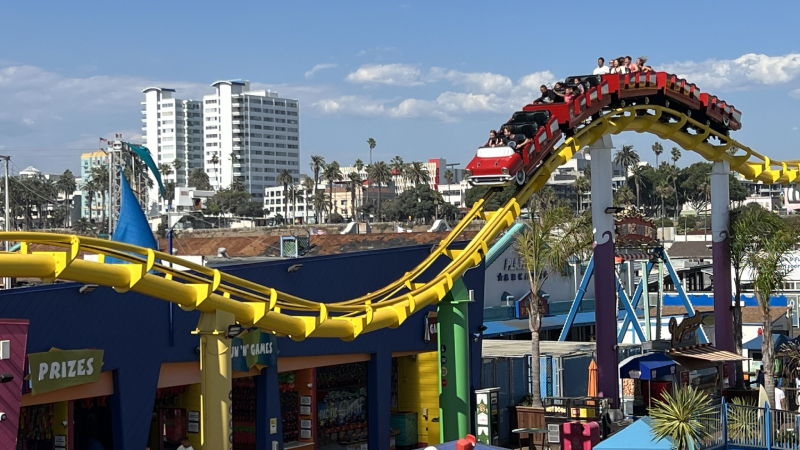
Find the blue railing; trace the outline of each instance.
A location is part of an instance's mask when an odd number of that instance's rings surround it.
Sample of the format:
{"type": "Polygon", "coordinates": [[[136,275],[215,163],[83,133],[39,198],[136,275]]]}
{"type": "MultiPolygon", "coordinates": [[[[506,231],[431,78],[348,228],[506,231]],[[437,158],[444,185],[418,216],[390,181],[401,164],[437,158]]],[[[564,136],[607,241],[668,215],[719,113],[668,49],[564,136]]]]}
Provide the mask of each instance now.
{"type": "Polygon", "coordinates": [[[723,402],[719,405],[715,406],[710,413],[702,417],[699,422],[707,434],[696,446],[698,450],[711,450],[726,447],[730,448],[800,450],[800,413],[791,411],[770,409],[767,403],[762,407],[746,406],[723,402]]]}

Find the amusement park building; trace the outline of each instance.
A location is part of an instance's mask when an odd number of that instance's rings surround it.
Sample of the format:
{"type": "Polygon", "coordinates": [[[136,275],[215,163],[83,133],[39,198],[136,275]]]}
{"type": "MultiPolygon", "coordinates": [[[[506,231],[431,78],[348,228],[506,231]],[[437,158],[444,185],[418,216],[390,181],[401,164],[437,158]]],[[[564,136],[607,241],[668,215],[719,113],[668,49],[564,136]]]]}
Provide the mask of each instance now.
{"type": "MultiPolygon", "coordinates": [[[[108,449],[173,449],[181,435],[187,433],[194,447],[199,449],[200,403],[198,337],[192,333],[198,322],[199,312],[187,312],[166,302],[131,292],[120,294],[111,289],[74,283],[60,283],[0,291],[0,340],[9,340],[12,360],[0,360],[0,373],[14,373],[13,382],[0,384],[0,408],[9,419],[0,423],[0,449],[17,448],[13,441],[19,434],[24,449],[53,448],[80,449],[92,438],[108,449]],[[37,379],[22,382],[28,371],[24,359],[55,361],[69,349],[80,354],[103,352],[94,377],[41,386],[37,379]],[[17,413],[21,399],[21,419],[17,413]]],[[[269,344],[254,366],[234,354],[233,407],[233,449],[340,448],[340,441],[349,446],[390,449],[392,429],[402,425],[404,442],[396,441],[398,447],[416,448],[417,443],[438,442],[438,362],[436,338],[425,334],[430,307],[409,317],[399,328],[375,331],[349,342],[314,337],[300,342],[264,334],[256,337],[269,344]],[[342,418],[347,424],[334,422],[332,416],[342,418]]],[[[303,258],[300,270],[287,270],[297,259],[227,266],[225,272],[306,298],[330,302],[352,298],[396,280],[430,253],[429,244],[395,249],[303,258]]],[[[470,341],[470,386],[479,388],[481,368],[480,343],[470,341]]],[[[469,330],[478,330],[482,320],[482,295],[476,295],[469,307],[469,330]]],[[[483,265],[463,277],[468,289],[483,293],[483,265]]],[[[442,256],[426,273],[437,274],[446,263],[442,256]]]]}

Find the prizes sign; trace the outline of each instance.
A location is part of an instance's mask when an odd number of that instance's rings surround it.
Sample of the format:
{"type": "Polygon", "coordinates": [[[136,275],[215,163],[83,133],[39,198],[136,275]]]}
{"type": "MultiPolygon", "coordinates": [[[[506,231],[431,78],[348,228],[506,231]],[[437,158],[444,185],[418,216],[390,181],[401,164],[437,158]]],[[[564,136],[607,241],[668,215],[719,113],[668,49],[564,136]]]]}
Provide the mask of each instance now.
{"type": "Polygon", "coordinates": [[[48,352],[36,353],[28,355],[31,388],[31,394],[35,395],[77,385],[98,382],[103,364],[103,350],[60,350],[54,349],[48,352]]]}
{"type": "Polygon", "coordinates": [[[246,372],[256,365],[269,366],[275,365],[277,360],[277,339],[275,335],[270,333],[264,333],[259,330],[253,330],[240,337],[233,338],[231,351],[232,357],[232,370],[246,372]]]}

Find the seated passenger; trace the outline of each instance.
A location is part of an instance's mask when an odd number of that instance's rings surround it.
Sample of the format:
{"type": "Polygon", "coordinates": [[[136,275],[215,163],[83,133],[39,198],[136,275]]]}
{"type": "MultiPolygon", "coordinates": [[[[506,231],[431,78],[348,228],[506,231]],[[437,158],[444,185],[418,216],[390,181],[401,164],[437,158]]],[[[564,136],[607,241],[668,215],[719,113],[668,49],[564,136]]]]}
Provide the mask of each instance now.
{"type": "Polygon", "coordinates": [[[645,72],[652,72],[653,68],[650,66],[646,65],[647,60],[647,56],[641,56],[636,59],[636,65],[640,71],[645,72]]]}
{"type": "Polygon", "coordinates": [[[581,82],[579,78],[574,78],[573,83],[574,84],[573,88],[573,92],[575,92],[575,95],[580,95],[585,93],[585,88],[583,84],[581,82]]]}
{"type": "Polygon", "coordinates": [[[610,68],[607,66],[605,66],[605,61],[603,57],[599,57],[598,60],[598,67],[594,69],[593,74],[594,75],[602,75],[610,73],[610,68]]]}
{"type": "Polygon", "coordinates": [[[630,73],[634,73],[640,71],[640,69],[636,64],[632,63],[632,58],[629,56],[625,56],[624,63],[624,64],[628,69],[630,73]]]}
{"type": "Polygon", "coordinates": [[[576,96],[574,92],[572,87],[567,87],[565,92],[563,95],[561,94],[556,93],[556,95],[561,97],[564,103],[569,103],[574,100],[575,96],[576,96]]]}
{"type": "Polygon", "coordinates": [[[548,89],[546,85],[541,85],[540,88],[541,96],[533,101],[533,105],[542,104],[553,103],[556,101],[557,95],[552,89],[548,89]]]}
{"type": "Polygon", "coordinates": [[[504,143],[510,147],[516,149],[521,142],[524,141],[524,136],[520,135],[513,134],[510,126],[506,126],[503,128],[504,134],[504,143]]]}
{"type": "Polygon", "coordinates": [[[502,146],[504,145],[503,141],[504,140],[497,136],[497,134],[496,130],[491,130],[489,135],[489,139],[486,144],[485,143],[483,147],[497,147],[502,146]]]}

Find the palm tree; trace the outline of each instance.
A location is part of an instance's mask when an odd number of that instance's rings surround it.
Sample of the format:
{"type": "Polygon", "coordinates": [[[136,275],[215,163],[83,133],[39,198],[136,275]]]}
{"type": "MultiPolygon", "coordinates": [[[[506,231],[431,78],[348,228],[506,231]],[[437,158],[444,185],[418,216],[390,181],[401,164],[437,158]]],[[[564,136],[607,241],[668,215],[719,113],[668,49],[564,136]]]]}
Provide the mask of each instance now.
{"type": "Polygon", "coordinates": [[[219,189],[221,185],[221,179],[220,175],[217,170],[217,165],[219,164],[220,160],[216,152],[215,152],[209,161],[214,167],[215,178],[216,180],[215,186],[215,190],[219,189]]]}
{"type": "Polygon", "coordinates": [[[655,406],[650,409],[649,414],[653,421],[652,434],[659,441],[665,438],[669,438],[676,450],[689,450],[695,448],[700,448],[700,442],[710,436],[703,423],[712,413],[711,399],[706,393],[697,391],[689,386],[683,386],[678,389],[674,397],[665,392],[662,400],[654,400],[655,406]]]}
{"type": "Polygon", "coordinates": [[[426,184],[430,182],[430,175],[423,163],[418,161],[415,161],[408,164],[405,169],[406,177],[411,184],[416,187],[421,184],[426,184]]]}
{"type": "Polygon", "coordinates": [[[573,185],[576,191],[577,197],[577,206],[576,210],[581,213],[582,205],[582,194],[589,191],[591,189],[591,185],[590,180],[583,176],[578,176],[574,182],[573,185]]]}
{"type": "Polygon", "coordinates": [[[680,159],[681,155],[681,150],[677,147],[672,147],[671,152],[671,159],[673,162],[673,166],[677,164],[675,163],[680,159]]]}
{"type": "MultiPolygon", "coordinates": [[[[730,243],[731,265],[733,269],[734,295],[733,317],[734,339],[734,348],[740,355],[742,347],[742,313],[741,306],[742,284],[742,277],[745,269],[748,265],[748,256],[754,245],[761,242],[761,236],[773,235],[786,225],[780,217],[756,204],[749,204],[731,212],[730,223],[730,243]]],[[[737,386],[743,386],[743,371],[742,362],[738,361],[736,365],[736,380],[737,386]]]]}
{"type": "Polygon", "coordinates": [[[453,172],[449,169],[447,169],[444,174],[444,178],[445,178],[448,184],[448,185],[453,184],[454,176],[453,172]]]}
{"type": "Polygon", "coordinates": [[[659,157],[663,152],[664,150],[662,145],[660,142],[656,142],[651,146],[652,150],[656,156],[656,162],[655,167],[659,167],[659,157]]]}
{"type": "Polygon", "coordinates": [[[353,171],[348,175],[348,179],[347,188],[351,194],[351,212],[352,216],[356,221],[356,195],[357,191],[360,191],[363,181],[361,177],[358,172],[353,171]]]}
{"type": "Polygon", "coordinates": [[[639,164],[637,164],[632,167],[630,172],[635,184],[636,192],[636,202],[637,208],[641,208],[640,198],[641,182],[645,167],[639,164]]]}
{"type": "Polygon", "coordinates": [[[636,165],[640,162],[640,158],[637,152],[634,150],[632,145],[623,145],[621,149],[615,154],[614,161],[615,164],[620,165],[625,169],[625,173],[626,183],[627,183],[628,176],[630,168],[636,165]]]}
{"type": "Polygon", "coordinates": [[[231,183],[228,189],[233,192],[246,192],[246,188],[244,184],[241,180],[235,179],[231,182],[231,183]]]}
{"type": "Polygon", "coordinates": [[[316,191],[312,197],[312,203],[317,215],[319,216],[319,221],[321,221],[323,216],[323,212],[326,212],[328,210],[328,206],[329,196],[323,191],[316,191]]]}
{"type": "MultiPolygon", "coordinates": [[[[765,368],[774,368],[774,343],[772,337],[772,322],[770,301],[773,294],[779,294],[785,280],[790,271],[789,254],[793,247],[800,242],[800,234],[795,226],[784,225],[776,231],[763,236],[757,236],[747,249],[745,259],[753,274],[753,282],[754,292],[762,314],[762,361],[765,368]]],[[[775,404],[775,394],[774,371],[767,369],[764,373],[764,386],[767,392],[768,399],[773,408],[782,409],[780,405],[775,404]]]]}
{"type": "Polygon", "coordinates": [[[284,205],[284,212],[285,210],[284,218],[288,220],[289,216],[289,207],[288,209],[289,201],[289,188],[293,183],[293,177],[288,169],[283,169],[280,173],[277,178],[277,182],[283,185],[284,205]]]}
{"type": "MultiPolygon", "coordinates": [[[[531,379],[539,379],[540,373],[539,357],[540,353],[539,335],[542,319],[545,312],[543,298],[539,295],[543,286],[552,273],[565,277],[569,275],[569,260],[591,248],[592,240],[591,226],[587,216],[575,216],[569,207],[546,208],[541,206],[536,209],[539,214],[533,214],[527,223],[528,227],[517,239],[516,250],[527,270],[530,287],[530,299],[528,303],[528,318],[531,335],[531,379]]],[[[541,394],[537,388],[532,391],[532,406],[541,408],[541,394]]]]}
{"type": "Polygon", "coordinates": [[[183,166],[183,162],[179,159],[177,158],[173,160],[172,165],[173,168],[176,175],[176,182],[179,176],[180,178],[180,170],[183,166]]]}
{"type": "Polygon", "coordinates": [[[67,222],[69,219],[69,205],[72,199],[72,195],[77,188],[74,175],[68,168],[59,178],[56,183],[57,190],[64,193],[64,201],[65,221],[64,226],[68,226],[67,222]]]}
{"type": "Polygon", "coordinates": [[[93,209],[93,202],[95,198],[96,192],[98,191],[97,184],[91,178],[83,184],[82,189],[86,194],[87,198],[88,210],[89,216],[88,218],[90,222],[94,219],[93,209]]]}
{"type": "Polygon", "coordinates": [[[383,161],[379,161],[375,163],[368,165],[366,169],[369,182],[374,185],[377,185],[378,189],[377,214],[376,221],[381,221],[381,207],[382,185],[387,184],[387,185],[391,182],[392,172],[389,166],[383,161]]]}
{"type": "MultiPolygon", "coordinates": [[[[102,200],[102,221],[104,227],[107,224],[106,205],[107,196],[109,185],[109,176],[107,168],[102,166],[93,166],[89,177],[94,181],[94,186],[98,193],[100,193],[102,200]]],[[[107,230],[110,232],[113,230],[107,230]]]]}
{"type": "Polygon", "coordinates": [[[369,138],[368,138],[367,142],[369,146],[370,152],[370,164],[372,164],[372,152],[373,150],[376,146],[376,140],[371,137],[369,138]]]}
{"type": "Polygon", "coordinates": [[[304,223],[308,223],[308,213],[311,206],[310,200],[311,194],[315,191],[316,187],[314,184],[314,180],[305,175],[301,183],[304,190],[305,196],[305,206],[304,223]]]}
{"type": "Polygon", "coordinates": [[[188,186],[193,187],[199,190],[212,190],[208,175],[202,168],[194,168],[189,175],[188,186]]]}
{"type": "Polygon", "coordinates": [[[334,209],[333,200],[333,187],[334,183],[343,180],[343,175],[341,171],[339,163],[335,161],[333,161],[324,168],[323,179],[328,182],[330,193],[329,195],[330,199],[330,205],[329,210],[331,214],[337,211],[334,209]]]}
{"type": "Polygon", "coordinates": [[[673,193],[673,188],[665,181],[657,186],[655,190],[657,197],[661,199],[662,219],[661,223],[662,227],[662,240],[664,231],[663,229],[664,225],[664,217],[666,216],[665,205],[665,200],[670,197],[673,193]]]}
{"type": "Polygon", "coordinates": [[[635,201],[635,197],[629,186],[620,186],[614,194],[614,202],[615,206],[626,206],[631,204],[635,201]]]}
{"type": "Polygon", "coordinates": [[[392,170],[393,174],[392,178],[394,182],[396,187],[399,185],[399,178],[403,177],[406,170],[406,166],[404,162],[402,157],[398,155],[393,158],[390,162],[389,165],[392,170]]]}
{"type": "MultiPolygon", "coordinates": [[[[356,159],[354,166],[359,174],[360,175],[365,166],[362,160],[360,159],[356,159]]],[[[363,184],[363,182],[361,188],[360,186],[359,197],[359,205],[363,207],[364,200],[364,196],[365,188],[363,184]]],[[[363,176],[362,179],[364,178],[363,176]]]]}
{"type": "Polygon", "coordinates": [[[675,209],[675,220],[677,221],[680,210],[680,206],[678,195],[677,184],[677,180],[681,173],[680,169],[674,165],[673,166],[665,165],[665,170],[667,178],[667,182],[671,181],[672,185],[673,193],[676,202],[675,209]]]}

